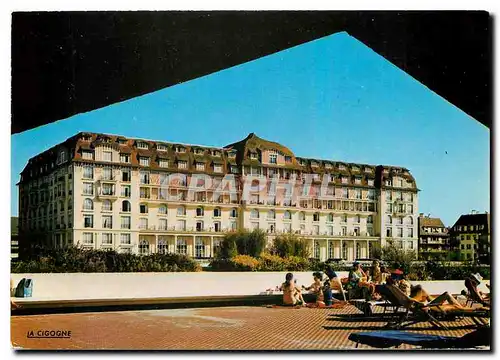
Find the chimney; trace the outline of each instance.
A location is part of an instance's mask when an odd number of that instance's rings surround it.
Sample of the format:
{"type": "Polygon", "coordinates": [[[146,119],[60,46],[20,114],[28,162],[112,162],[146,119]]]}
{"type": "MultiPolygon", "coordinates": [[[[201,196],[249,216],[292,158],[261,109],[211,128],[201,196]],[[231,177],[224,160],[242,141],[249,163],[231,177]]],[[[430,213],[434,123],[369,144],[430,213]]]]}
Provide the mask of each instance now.
{"type": "Polygon", "coordinates": [[[419,213],[419,216],[422,217],[424,216],[424,213],[419,213]]]}

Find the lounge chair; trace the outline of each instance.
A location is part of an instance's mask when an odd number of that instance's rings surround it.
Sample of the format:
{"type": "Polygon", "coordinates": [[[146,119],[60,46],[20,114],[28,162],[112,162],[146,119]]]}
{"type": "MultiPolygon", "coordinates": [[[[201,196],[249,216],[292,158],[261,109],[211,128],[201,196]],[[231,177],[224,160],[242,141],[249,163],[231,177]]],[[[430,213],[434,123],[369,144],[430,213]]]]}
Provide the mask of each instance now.
{"type": "Polygon", "coordinates": [[[482,304],[481,305],[486,307],[490,307],[490,301],[483,299],[483,298],[479,293],[477,287],[472,283],[471,279],[467,278],[466,278],[464,282],[465,285],[468,291],[467,296],[467,300],[466,305],[470,303],[472,307],[474,303],[482,304]]]}
{"type": "Polygon", "coordinates": [[[489,347],[491,343],[491,329],[488,327],[483,327],[461,337],[442,336],[391,330],[385,331],[380,331],[356,333],[349,334],[349,340],[356,342],[356,348],[361,343],[376,348],[381,348],[398,347],[403,344],[408,344],[423,347],[421,348],[444,349],[467,349],[481,347],[489,347]]]}

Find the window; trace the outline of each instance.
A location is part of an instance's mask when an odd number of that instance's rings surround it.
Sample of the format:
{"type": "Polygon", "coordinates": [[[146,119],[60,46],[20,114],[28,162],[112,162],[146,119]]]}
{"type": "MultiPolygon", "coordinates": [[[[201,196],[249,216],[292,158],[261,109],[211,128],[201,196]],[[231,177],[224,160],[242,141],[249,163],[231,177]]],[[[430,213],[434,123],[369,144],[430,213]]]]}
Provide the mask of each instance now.
{"type": "Polygon", "coordinates": [[[93,238],[94,233],[90,233],[84,232],[82,235],[82,243],[86,245],[92,245],[94,243],[93,238]]]}
{"type": "Polygon", "coordinates": [[[347,199],[348,197],[348,189],[346,188],[342,188],[342,197],[347,199]]]}
{"type": "Polygon", "coordinates": [[[414,223],[414,222],[412,217],[408,217],[408,223],[409,225],[413,225],[414,223]]]}
{"type": "Polygon", "coordinates": [[[362,197],[361,189],[356,189],[355,192],[355,198],[357,199],[361,199],[362,197]]]}
{"type": "Polygon", "coordinates": [[[201,162],[197,162],[196,165],[196,170],[200,171],[204,171],[205,169],[205,163],[201,162]]]}
{"type": "Polygon", "coordinates": [[[343,223],[347,223],[347,216],[346,214],[342,214],[341,217],[341,222],[343,223]]]}
{"type": "Polygon", "coordinates": [[[300,212],[299,215],[299,219],[301,222],[305,221],[305,219],[306,217],[304,212],[300,212]]]}
{"type": "Polygon", "coordinates": [[[213,212],[213,216],[216,217],[221,217],[221,209],[219,208],[215,208],[213,212]]]}
{"type": "Polygon", "coordinates": [[[269,163],[272,164],[277,164],[277,154],[275,153],[270,153],[269,156],[269,163]]]}
{"type": "Polygon", "coordinates": [[[83,169],[83,178],[86,179],[93,179],[93,167],[91,166],[84,166],[83,169]]]}
{"type": "Polygon", "coordinates": [[[86,160],[93,160],[94,156],[94,152],[93,151],[83,150],[82,153],[82,158],[86,160]]]}
{"type": "Polygon", "coordinates": [[[333,236],[333,226],[327,226],[327,235],[329,236],[333,236]]]}
{"type": "Polygon", "coordinates": [[[84,215],[84,227],[87,228],[93,228],[93,215],[84,215]]]}
{"type": "Polygon", "coordinates": [[[345,184],[348,183],[348,178],[344,176],[341,177],[341,182],[345,184]]]}
{"type": "Polygon", "coordinates": [[[162,144],[157,144],[157,146],[156,147],[158,151],[168,151],[168,147],[166,145],[162,144]]]}
{"type": "Polygon", "coordinates": [[[196,216],[204,216],[204,209],[203,207],[200,207],[196,208],[196,216]]]}
{"type": "Polygon", "coordinates": [[[129,201],[125,200],[122,203],[122,212],[130,212],[131,210],[131,205],[129,201]]]}
{"type": "Polygon", "coordinates": [[[413,228],[408,228],[408,237],[412,238],[413,236],[413,228]]]}
{"type": "Polygon", "coordinates": [[[148,219],[146,218],[140,218],[139,221],[139,229],[147,229],[148,227],[148,219]]]}
{"type": "Polygon", "coordinates": [[[204,258],[205,256],[205,245],[203,241],[200,237],[196,237],[195,242],[195,257],[198,258],[204,258]]]}
{"type": "Polygon", "coordinates": [[[137,142],[137,147],[141,149],[148,149],[149,147],[147,143],[145,142],[137,142]]]}
{"type": "Polygon", "coordinates": [[[361,184],[361,180],[363,180],[359,177],[355,177],[355,184],[361,184]]]}
{"type": "Polygon", "coordinates": [[[169,161],[165,159],[159,159],[159,166],[163,168],[168,168],[169,166],[169,161]]]}
{"type": "Polygon", "coordinates": [[[122,216],[121,219],[121,229],[130,229],[131,227],[131,218],[128,216],[122,216]]]}
{"type": "Polygon", "coordinates": [[[159,219],[159,230],[167,230],[167,219],[159,219]]]}
{"type": "Polygon", "coordinates": [[[275,219],[276,217],[275,211],[273,210],[269,210],[267,213],[267,219],[275,219]]]}
{"type": "Polygon", "coordinates": [[[167,254],[168,252],[168,246],[167,241],[162,238],[160,238],[158,242],[158,247],[157,252],[161,254],[167,254]]]}
{"type": "Polygon", "coordinates": [[[121,196],[123,197],[127,197],[127,198],[131,196],[131,187],[127,185],[128,186],[123,186],[122,184],[121,189],[121,196]]]}
{"type": "Polygon", "coordinates": [[[103,161],[107,161],[111,162],[112,160],[112,152],[110,151],[103,151],[103,161]]]}
{"type": "Polygon", "coordinates": [[[320,218],[320,214],[318,213],[314,213],[313,216],[313,222],[319,222],[320,218]]]}
{"type": "Polygon", "coordinates": [[[361,244],[357,243],[356,242],[355,259],[360,259],[361,257],[361,250],[360,245],[361,244]]]}
{"type": "Polygon", "coordinates": [[[131,173],[130,169],[123,169],[122,172],[122,181],[125,182],[130,182],[131,180],[131,173]]]}
{"type": "Polygon", "coordinates": [[[158,213],[162,215],[166,215],[168,212],[168,210],[167,205],[160,205],[159,210],[158,208],[158,213]]]}
{"type": "Polygon", "coordinates": [[[276,228],[276,227],[275,223],[269,223],[268,226],[268,232],[270,233],[274,233],[276,228]]]}
{"type": "Polygon", "coordinates": [[[387,215],[386,220],[387,224],[392,224],[392,217],[389,215],[387,215]]]}
{"type": "Polygon", "coordinates": [[[407,211],[409,214],[413,214],[413,206],[412,204],[408,204],[407,207],[407,211]]]}
{"type": "Polygon", "coordinates": [[[140,255],[145,255],[149,254],[149,242],[146,240],[140,240],[138,250],[140,255]]]}
{"type": "Polygon", "coordinates": [[[112,169],[110,168],[103,168],[102,175],[102,179],[105,180],[112,180],[113,178],[112,173],[112,169]]]}
{"type": "Polygon", "coordinates": [[[102,195],[114,195],[114,184],[104,183],[100,186],[102,186],[102,191],[101,189],[102,195]]]}
{"type": "Polygon", "coordinates": [[[139,205],[140,209],[140,213],[143,214],[147,214],[148,212],[148,208],[147,204],[141,204],[139,205]]]}
{"type": "Polygon", "coordinates": [[[214,172],[219,173],[223,172],[222,171],[222,165],[220,164],[214,164],[214,172]]]}
{"type": "Polygon", "coordinates": [[[291,215],[290,211],[285,211],[283,217],[286,220],[291,220],[291,215]]]}
{"type": "Polygon", "coordinates": [[[234,208],[230,210],[230,217],[233,218],[237,218],[238,214],[238,212],[236,208],[234,208]]]}
{"type": "Polygon", "coordinates": [[[149,199],[150,197],[150,190],[149,188],[141,187],[140,190],[140,198],[145,199],[149,199]]]}
{"type": "Polygon", "coordinates": [[[217,221],[218,222],[214,222],[214,231],[216,232],[220,232],[221,230],[221,223],[217,221]]]}
{"type": "Polygon", "coordinates": [[[333,213],[329,213],[327,216],[327,222],[331,222],[330,223],[334,221],[334,215],[333,213]]]}
{"type": "Polygon", "coordinates": [[[150,162],[150,159],[147,157],[139,157],[139,164],[142,166],[149,166],[150,162]]]}
{"type": "Polygon", "coordinates": [[[398,227],[397,232],[398,237],[403,237],[403,228],[399,228],[398,227]]]}
{"type": "Polygon", "coordinates": [[[184,216],[186,215],[186,211],[185,207],[181,206],[177,208],[177,216],[184,216]]]}
{"type": "Polygon", "coordinates": [[[342,236],[347,236],[347,228],[346,226],[342,226],[341,228],[341,232],[342,236]]]}
{"type": "Polygon", "coordinates": [[[112,227],[112,216],[105,215],[107,216],[102,216],[103,224],[103,228],[107,228],[111,229],[112,227]]]}
{"type": "Polygon", "coordinates": [[[58,163],[60,164],[66,162],[66,152],[64,151],[60,151],[59,154],[58,159],[58,163]]]}
{"type": "Polygon", "coordinates": [[[367,223],[369,224],[373,224],[373,217],[372,215],[368,215],[367,218],[367,223]]]}
{"type": "Polygon", "coordinates": [[[123,163],[130,163],[130,155],[128,154],[120,154],[120,162],[123,163]]]}
{"type": "Polygon", "coordinates": [[[102,210],[105,211],[112,211],[112,204],[110,200],[103,200],[102,205],[102,210]]]}
{"type": "Polygon", "coordinates": [[[258,219],[259,217],[259,211],[256,209],[252,209],[250,215],[251,219],[252,218],[258,219]]]}
{"type": "Polygon", "coordinates": [[[182,254],[187,255],[187,242],[186,240],[182,238],[178,238],[177,241],[176,247],[176,251],[178,254],[182,254]]]}
{"type": "Polygon", "coordinates": [[[87,199],[84,199],[83,205],[83,209],[86,210],[93,210],[93,201],[91,199],[85,198],[87,199]]]}
{"type": "Polygon", "coordinates": [[[184,220],[177,220],[177,227],[176,225],[177,230],[185,231],[186,229],[186,221],[184,220]]]}
{"type": "Polygon", "coordinates": [[[102,236],[102,242],[101,240],[102,245],[112,245],[113,243],[112,237],[112,233],[103,233],[102,236]]]}
{"type": "Polygon", "coordinates": [[[411,250],[415,249],[414,248],[414,242],[413,241],[409,241],[408,243],[410,251],[411,250]]]}
{"type": "Polygon", "coordinates": [[[313,245],[314,250],[313,255],[315,259],[319,259],[320,257],[320,245],[318,241],[314,241],[314,247],[313,245]]]}
{"type": "Polygon", "coordinates": [[[150,176],[149,172],[143,171],[139,172],[140,184],[149,184],[150,182],[150,176]]]}

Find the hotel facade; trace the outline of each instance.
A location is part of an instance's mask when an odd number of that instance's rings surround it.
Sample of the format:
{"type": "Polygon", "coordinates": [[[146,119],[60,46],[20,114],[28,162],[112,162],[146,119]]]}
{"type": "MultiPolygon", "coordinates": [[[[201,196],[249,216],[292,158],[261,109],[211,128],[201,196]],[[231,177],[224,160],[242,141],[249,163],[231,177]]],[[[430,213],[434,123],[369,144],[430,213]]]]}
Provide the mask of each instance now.
{"type": "Polygon", "coordinates": [[[408,170],[402,167],[348,163],[298,157],[284,145],[262,139],[252,133],[242,140],[221,148],[128,138],[110,134],[80,133],[30,159],[22,172],[19,186],[19,237],[25,244],[42,243],[57,247],[73,245],[85,248],[106,249],[142,254],[172,252],[186,254],[200,260],[213,257],[226,231],[261,229],[267,233],[269,241],[280,233],[294,233],[311,241],[311,256],[321,260],[336,259],[350,261],[370,258],[375,248],[390,244],[404,249],[418,251],[418,191],[415,180],[408,170]]]}

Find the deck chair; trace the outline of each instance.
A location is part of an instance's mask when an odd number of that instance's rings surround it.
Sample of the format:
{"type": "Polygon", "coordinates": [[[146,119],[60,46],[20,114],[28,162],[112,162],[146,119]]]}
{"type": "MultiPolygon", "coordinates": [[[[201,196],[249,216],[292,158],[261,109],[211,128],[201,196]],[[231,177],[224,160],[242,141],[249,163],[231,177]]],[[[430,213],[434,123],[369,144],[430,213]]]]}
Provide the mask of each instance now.
{"type": "Polygon", "coordinates": [[[403,344],[419,346],[422,348],[440,349],[468,349],[487,346],[491,346],[491,328],[485,327],[476,330],[461,337],[442,336],[391,330],[387,331],[379,331],[356,333],[350,333],[348,339],[356,343],[356,349],[360,343],[376,348],[381,348],[398,347],[403,344]]]}
{"type": "Polygon", "coordinates": [[[474,303],[482,304],[481,305],[486,307],[490,307],[490,301],[488,301],[482,298],[482,297],[479,293],[477,287],[475,286],[470,278],[466,278],[464,282],[465,285],[468,291],[467,296],[467,300],[466,305],[470,303],[472,307],[474,303]]]}
{"type": "Polygon", "coordinates": [[[404,293],[397,287],[393,285],[386,285],[384,290],[386,298],[391,303],[397,308],[404,308],[405,312],[401,314],[398,321],[394,323],[389,323],[385,326],[390,327],[395,327],[397,330],[421,322],[429,322],[435,327],[447,329],[444,325],[433,316],[429,310],[429,307],[422,303],[416,301],[412,299],[404,293]]]}

